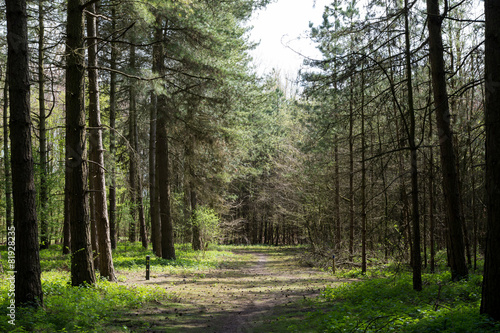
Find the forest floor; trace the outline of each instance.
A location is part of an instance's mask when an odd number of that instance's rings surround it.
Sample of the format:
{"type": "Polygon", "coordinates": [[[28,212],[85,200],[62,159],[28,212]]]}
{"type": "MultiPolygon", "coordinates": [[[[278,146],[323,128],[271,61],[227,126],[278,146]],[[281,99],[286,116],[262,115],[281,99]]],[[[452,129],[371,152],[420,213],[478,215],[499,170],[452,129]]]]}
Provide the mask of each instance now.
{"type": "Polygon", "coordinates": [[[121,327],[126,326],[133,332],[178,332],[185,333],[205,332],[230,333],[243,332],[283,332],[290,323],[302,321],[308,312],[320,310],[317,301],[313,304],[310,300],[320,294],[325,287],[350,281],[337,279],[330,273],[299,265],[297,249],[281,250],[270,248],[263,249],[238,249],[234,251],[238,259],[218,269],[201,270],[195,273],[175,275],[151,272],[151,279],[146,281],[144,274],[132,273],[125,273],[126,281],[120,283],[129,285],[133,284],[158,285],[163,287],[174,296],[171,303],[158,302],[122,315],[114,324],[121,327]],[[280,318],[287,318],[283,322],[280,318]]]}

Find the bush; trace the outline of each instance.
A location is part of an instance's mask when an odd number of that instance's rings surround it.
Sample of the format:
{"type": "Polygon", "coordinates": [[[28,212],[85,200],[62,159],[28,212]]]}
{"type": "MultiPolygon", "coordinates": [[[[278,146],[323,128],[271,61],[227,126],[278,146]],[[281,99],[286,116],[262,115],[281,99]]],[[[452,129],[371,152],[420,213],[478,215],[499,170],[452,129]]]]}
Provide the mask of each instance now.
{"type": "Polygon", "coordinates": [[[206,250],[209,243],[219,243],[220,238],[222,234],[220,226],[220,220],[218,216],[213,209],[209,208],[205,206],[200,206],[195,210],[192,218],[191,219],[191,224],[198,226],[200,233],[200,237],[202,246],[202,250],[206,250]]]}

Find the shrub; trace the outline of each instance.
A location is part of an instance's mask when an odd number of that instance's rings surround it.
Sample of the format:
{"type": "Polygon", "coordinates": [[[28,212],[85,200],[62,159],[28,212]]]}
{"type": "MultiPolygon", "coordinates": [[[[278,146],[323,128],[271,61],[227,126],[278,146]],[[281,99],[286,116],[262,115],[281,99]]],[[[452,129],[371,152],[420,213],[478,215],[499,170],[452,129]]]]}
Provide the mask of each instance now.
{"type": "Polygon", "coordinates": [[[191,219],[191,224],[198,226],[200,233],[200,237],[202,246],[202,250],[206,250],[209,243],[218,243],[221,236],[220,220],[218,216],[213,209],[209,208],[205,206],[200,206],[195,210],[192,218],[191,219]]]}

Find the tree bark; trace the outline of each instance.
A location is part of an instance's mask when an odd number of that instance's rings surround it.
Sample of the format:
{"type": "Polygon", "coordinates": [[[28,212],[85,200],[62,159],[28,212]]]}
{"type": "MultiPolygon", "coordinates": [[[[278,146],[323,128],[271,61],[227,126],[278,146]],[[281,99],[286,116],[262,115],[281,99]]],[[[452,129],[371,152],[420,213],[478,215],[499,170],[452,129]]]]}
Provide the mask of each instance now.
{"type": "Polygon", "coordinates": [[[408,110],[410,121],[409,136],[408,141],[409,141],[411,165],[412,207],[412,217],[413,239],[412,253],[413,285],[413,290],[422,291],[422,279],[421,275],[422,267],[420,237],[420,224],[418,180],[418,167],[417,152],[418,148],[416,143],[415,136],[416,125],[413,94],[413,87],[411,63],[411,51],[409,21],[409,7],[408,0],[405,0],[405,58],[407,77],[407,84],[408,110]]]}
{"type": "Polygon", "coordinates": [[[340,206],[340,184],[339,161],[338,140],[338,136],[336,133],[335,138],[335,145],[334,149],[335,161],[335,219],[336,223],[335,228],[335,247],[338,254],[341,249],[341,229],[340,206]]]}
{"type": "MultiPolygon", "coordinates": [[[[137,167],[138,163],[137,159],[138,157],[135,148],[136,122],[136,98],[135,79],[129,78],[129,135],[129,172],[130,200],[131,204],[130,209],[131,220],[129,226],[129,242],[136,242],[136,232],[137,206],[137,167]]],[[[132,43],[130,50],[130,66],[131,70],[134,70],[136,65],[136,52],[135,45],[132,43]]]]}
{"type": "Polygon", "coordinates": [[[487,236],[482,294],[481,313],[489,315],[495,320],[500,320],[500,278],[500,239],[500,175],[498,171],[500,167],[500,5],[498,1],[486,0],[485,5],[486,22],[485,47],[485,86],[486,90],[485,109],[486,141],[486,180],[487,202],[487,236]]]}
{"type": "Polygon", "coordinates": [[[166,97],[161,94],[158,98],[158,103],[159,107],[157,127],[158,134],[157,143],[157,173],[159,180],[160,214],[161,221],[162,245],[162,258],[167,259],[175,259],[174,237],[170,203],[171,200],[170,195],[169,162],[168,135],[167,124],[168,114],[166,104],[166,97]]]}
{"type": "MultiPolygon", "coordinates": [[[[71,237],[70,214],[70,209],[71,211],[70,204],[71,204],[68,185],[69,185],[69,173],[65,171],[65,176],[64,199],[64,210],[63,233],[63,243],[62,254],[69,254],[71,251],[71,237]]],[[[69,159],[69,153],[67,149],[65,151],[65,158],[67,162],[69,159]]]]}
{"type": "MultiPolygon", "coordinates": [[[[116,72],[114,71],[117,67],[117,51],[116,46],[112,44],[111,49],[110,66],[112,70],[110,73],[110,89],[109,93],[110,105],[110,126],[110,175],[109,198],[109,218],[110,232],[111,248],[116,250],[117,243],[116,220],[116,174],[115,176],[116,168],[115,162],[116,148],[116,135],[115,131],[116,121],[116,108],[117,104],[116,95],[116,72]]],[[[116,9],[112,7],[112,31],[116,31],[116,9]]]]}
{"type": "Polygon", "coordinates": [[[68,183],[66,190],[71,201],[69,205],[69,215],[71,234],[71,250],[72,254],[71,269],[72,286],[95,283],[95,277],[92,256],[88,202],[86,130],[84,95],[84,77],[85,73],[84,58],[84,19],[82,7],[83,0],[68,0],[67,17],[66,64],[66,148],[67,152],[66,169],[68,183]]]}
{"type": "MultiPolygon", "coordinates": [[[[97,233],[98,235],[96,220],[96,212],[94,201],[95,203],[94,196],[92,190],[91,190],[89,198],[89,213],[91,232],[91,238],[92,254],[94,265],[94,269],[97,270],[99,269],[99,249],[98,238],[97,233]]],[[[93,169],[95,165],[92,162],[89,166],[89,173],[88,171],[89,179],[88,181],[91,185],[91,178],[90,180],[91,175],[95,172],[93,169]]],[[[92,156],[92,151],[94,147],[90,146],[89,155],[92,156]]]]}
{"type": "Polygon", "coordinates": [[[12,225],[12,186],[11,182],[10,159],[9,139],[8,120],[8,105],[9,101],[8,94],[8,72],[5,78],[5,81],[3,91],[4,102],[3,107],[3,143],[4,159],[5,189],[5,194],[6,208],[5,212],[6,226],[6,232],[8,232],[12,225]]]}
{"type": "MultiPolygon", "coordinates": [[[[151,237],[153,244],[153,250],[157,256],[162,256],[162,242],[161,223],[159,203],[159,191],[157,169],[157,144],[158,112],[158,94],[154,91],[151,96],[152,100],[152,105],[150,117],[150,150],[149,154],[150,158],[149,162],[150,174],[150,203],[151,225],[151,237]]],[[[161,75],[165,72],[164,67],[164,49],[162,43],[156,43],[153,47],[153,62],[152,67],[154,73],[161,75]]],[[[155,40],[160,41],[163,39],[162,26],[162,21],[159,15],[156,17],[155,36],[155,40]]]]}
{"type": "Polygon", "coordinates": [[[43,305],[43,294],[41,284],[41,275],[36,207],[36,196],[34,176],[34,165],[31,146],[30,91],[27,16],[26,0],[6,0],[8,56],[8,64],[10,112],[10,134],[12,154],[11,160],[14,213],[15,239],[15,302],[16,306],[28,305],[37,307],[43,305]]]}
{"type": "Polygon", "coordinates": [[[361,269],[363,274],[366,274],[367,267],[366,252],[366,230],[367,226],[366,199],[366,173],[365,150],[365,144],[366,140],[365,135],[365,116],[364,103],[365,85],[364,72],[362,68],[361,77],[361,221],[361,230],[362,252],[362,265],[361,269]]]}
{"type": "Polygon", "coordinates": [[[351,78],[350,94],[349,107],[349,216],[350,220],[349,225],[349,260],[352,261],[354,254],[354,136],[353,132],[354,124],[354,118],[353,101],[354,97],[353,86],[353,79],[351,78]]]}
{"type": "Polygon", "coordinates": [[[39,0],[38,7],[39,15],[38,19],[39,23],[38,46],[38,65],[39,113],[39,119],[40,173],[40,192],[39,196],[40,210],[39,214],[40,218],[40,248],[45,249],[49,248],[50,243],[48,222],[47,217],[47,203],[48,199],[47,174],[47,148],[46,113],[44,87],[44,46],[45,35],[44,30],[44,17],[43,0],[39,0]]]}
{"type": "MultiPolygon", "coordinates": [[[[428,137],[431,144],[429,150],[429,187],[429,219],[430,223],[429,230],[430,256],[430,272],[434,274],[435,270],[435,219],[434,215],[435,207],[435,201],[434,196],[435,192],[434,171],[434,149],[432,145],[433,124],[432,119],[432,115],[429,111],[429,128],[428,137]]],[[[431,91],[431,87],[429,83],[429,94],[431,91]]]]}
{"type": "MultiPolygon", "coordinates": [[[[91,127],[90,136],[91,154],[90,159],[93,163],[91,170],[90,181],[94,205],[94,216],[97,228],[97,233],[99,253],[99,269],[101,277],[104,277],[113,282],[117,281],[114,270],[112,255],[109,223],[108,216],[106,192],[104,166],[104,152],[102,136],[102,129],[100,113],[99,90],[97,62],[97,28],[96,17],[90,14],[87,18],[87,31],[89,44],[88,49],[88,62],[92,69],[88,69],[89,93],[89,126],[91,127]]],[[[86,9],[91,13],[96,13],[95,4],[93,4],[86,9]]]]}
{"type": "MultiPolygon", "coordinates": [[[[137,204],[138,208],[139,222],[141,242],[143,248],[146,249],[148,248],[148,240],[146,226],[144,209],[142,192],[143,192],[142,180],[139,174],[139,170],[137,170],[137,185],[138,183],[137,192],[137,204]]],[[[137,140],[136,142],[136,148],[137,146],[137,140]]],[[[136,136],[136,141],[137,139],[137,134],[136,136]]],[[[136,151],[138,151],[137,148],[136,151]]]]}
{"type": "Polygon", "coordinates": [[[156,153],[157,119],[157,97],[155,92],[151,92],[151,98],[150,123],[149,161],[149,171],[150,205],[151,227],[151,239],[153,251],[157,256],[161,257],[161,233],[158,204],[158,194],[156,170],[156,153]]]}
{"type": "Polygon", "coordinates": [[[450,114],[447,91],[443,53],[444,51],[442,37],[442,24],[443,18],[439,13],[439,0],[427,0],[428,23],[429,37],[429,56],[430,60],[434,101],[437,127],[439,138],[441,157],[441,165],[443,176],[443,189],[445,200],[448,224],[450,261],[452,280],[457,281],[468,277],[468,270],[465,258],[463,232],[462,230],[463,218],[460,211],[460,204],[458,182],[458,177],[456,167],[456,158],[453,147],[453,136],[450,123],[450,114]]]}

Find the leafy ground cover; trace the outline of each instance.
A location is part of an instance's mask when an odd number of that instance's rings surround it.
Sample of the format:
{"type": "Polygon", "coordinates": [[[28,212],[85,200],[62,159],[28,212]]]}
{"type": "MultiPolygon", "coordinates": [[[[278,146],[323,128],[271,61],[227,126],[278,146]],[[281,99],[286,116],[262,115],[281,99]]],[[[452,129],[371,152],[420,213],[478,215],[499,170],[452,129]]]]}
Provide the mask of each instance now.
{"type": "MultiPolygon", "coordinates": [[[[472,273],[468,280],[455,283],[450,282],[451,277],[449,272],[445,271],[438,274],[423,274],[424,287],[423,291],[417,292],[412,289],[412,276],[408,273],[400,273],[391,277],[378,277],[364,278],[359,281],[325,288],[321,298],[315,300],[315,307],[329,308],[329,311],[310,311],[302,323],[293,323],[288,326],[288,331],[293,332],[455,332],[500,332],[500,325],[483,316],[479,315],[479,309],[481,297],[481,275],[472,273]]],[[[354,276],[354,271],[342,271],[340,275],[354,276]]],[[[378,275],[383,275],[387,273],[382,272],[378,275]]]]}

